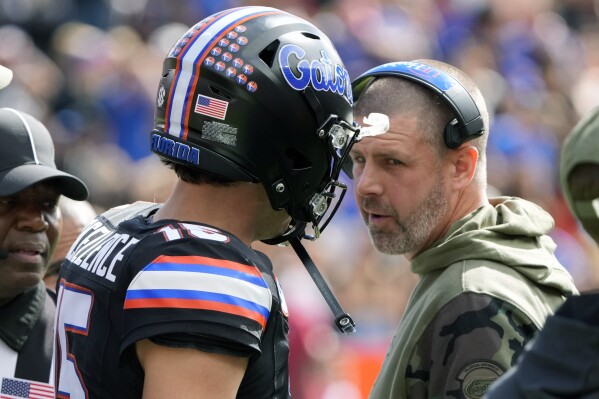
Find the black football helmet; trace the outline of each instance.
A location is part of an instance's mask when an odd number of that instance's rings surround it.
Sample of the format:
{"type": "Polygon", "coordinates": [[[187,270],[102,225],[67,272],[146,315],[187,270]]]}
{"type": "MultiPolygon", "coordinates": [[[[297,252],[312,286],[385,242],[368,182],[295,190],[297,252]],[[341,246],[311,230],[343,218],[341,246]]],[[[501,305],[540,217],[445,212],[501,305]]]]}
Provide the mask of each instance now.
{"type": "Polygon", "coordinates": [[[334,214],[345,191],[345,186],[338,181],[341,164],[356,138],[352,109],[353,102],[350,77],[332,43],[324,33],[307,21],[277,9],[266,7],[241,7],[223,11],[206,18],[188,30],[174,46],[165,60],[158,90],[151,146],[153,152],[164,158],[237,181],[261,182],[264,186],[274,210],[285,209],[293,220],[292,226],[284,235],[264,242],[276,244],[303,233],[307,223],[311,223],[315,233],[311,238],[316,238],[334,214]]]}

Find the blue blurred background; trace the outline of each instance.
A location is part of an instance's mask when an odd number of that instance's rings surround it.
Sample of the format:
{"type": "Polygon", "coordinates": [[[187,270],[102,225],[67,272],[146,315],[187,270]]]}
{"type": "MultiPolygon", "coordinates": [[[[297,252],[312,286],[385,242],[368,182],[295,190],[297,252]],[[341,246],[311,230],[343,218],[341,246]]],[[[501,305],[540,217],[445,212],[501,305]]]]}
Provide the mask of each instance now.
{"type": "MultiPolygon", "coordinates": [[[[453,64],[467,72],[481,87],[492,115],[488,152],[490,195],[516,195],[538,203],[555,217],[556,227],[553,234],[559,259],[571,271],[581,292],[599,287],[599,252],[569,212],[561,194],[557,175],[561,141],[582,115],[599,104],[599,0],[291,0],[287,1],[195,0],[1,0],[0,5],[0,63],[15,71],[11,85],[0,92],[0,107],[10,106],[33,114],[47,125],[55,140],[58,165],[84,179],[91,189],[91,201],[98,211],[137,200],[163,201],[175,178],[149,151],[148,134],[152,126],[154,102],[163,59],[174,42],[192,25],[218,10],[241,5],[264,5],[280,8],[310,20],[332,38],[353,79],[372,66],[391,61],[433,57],[453,64]]],[[[366,397],[416,279],[404,258],[381,255],[374,251],[349,194],[340,212],[319,241],[306,245],[347,312],[357,321],[358,333],[346,338],[333,331],[330,312],[294,253],[288,248],[258,246],[272,257],[291,312],[292,391],[296,399],[358,399],[366,397]]]]}

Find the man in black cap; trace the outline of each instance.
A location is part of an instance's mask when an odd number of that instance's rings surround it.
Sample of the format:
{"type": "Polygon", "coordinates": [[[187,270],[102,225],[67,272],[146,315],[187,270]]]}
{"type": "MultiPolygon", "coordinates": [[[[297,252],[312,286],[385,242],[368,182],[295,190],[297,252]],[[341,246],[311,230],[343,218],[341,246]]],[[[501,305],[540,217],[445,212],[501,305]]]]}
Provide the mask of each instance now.
{"type": "Polygon", "coordinates": [[[54,147],[50,134],[43,124],[28,114],[9,108],[1,108],[0,113],[0,380],[0,396],[25,397],[34,393],[40,397],[54,397],[53,389],[47,385],[53,383],[53,329],[55,310],[55,297],[46,288],[42,280],[58,239],[60,231],[60,214],[57,204],[61,194],[76,200],[85,200],[89,194],[87,188],[81,180],[56,168],[54,157],[54,147]]]}

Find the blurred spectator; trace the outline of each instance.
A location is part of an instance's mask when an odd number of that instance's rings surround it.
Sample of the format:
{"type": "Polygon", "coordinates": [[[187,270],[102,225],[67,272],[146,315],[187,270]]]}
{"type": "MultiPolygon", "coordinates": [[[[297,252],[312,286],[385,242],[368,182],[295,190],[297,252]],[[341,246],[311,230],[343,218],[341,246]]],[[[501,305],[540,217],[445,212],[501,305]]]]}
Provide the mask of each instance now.
{"type": "Polygon", "coordinates": [[[80,233],[87,224],[95,218],[96,212],[92,206],[88,201],[76,201],[64,196],[59,199],[58,205],[62,226],[57,244],[43,279],[48,289],[55,291],[57,279],[61,265],[72,245],[80,233]]]}

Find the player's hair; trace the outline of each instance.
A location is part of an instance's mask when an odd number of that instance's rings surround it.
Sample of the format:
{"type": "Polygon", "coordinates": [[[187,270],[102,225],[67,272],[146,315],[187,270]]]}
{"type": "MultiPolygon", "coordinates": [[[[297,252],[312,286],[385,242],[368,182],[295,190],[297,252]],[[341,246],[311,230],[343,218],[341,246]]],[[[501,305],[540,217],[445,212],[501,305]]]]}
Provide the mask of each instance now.
{"type": "Polygon", "coordinates": [[[201,170],[180,164],[164,158],[161,158],[162,163],[174,171],[179,178],[183,181],[191,184],[195,184],[199,185],[204,184],[220,186],[228,186],[235,185],[236,181],[201,170]]]}

